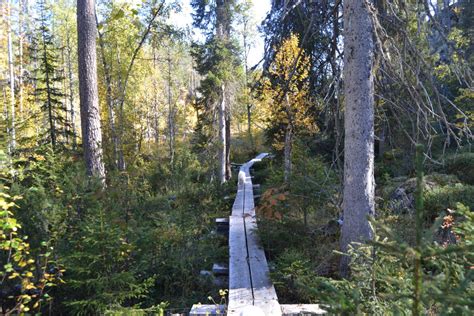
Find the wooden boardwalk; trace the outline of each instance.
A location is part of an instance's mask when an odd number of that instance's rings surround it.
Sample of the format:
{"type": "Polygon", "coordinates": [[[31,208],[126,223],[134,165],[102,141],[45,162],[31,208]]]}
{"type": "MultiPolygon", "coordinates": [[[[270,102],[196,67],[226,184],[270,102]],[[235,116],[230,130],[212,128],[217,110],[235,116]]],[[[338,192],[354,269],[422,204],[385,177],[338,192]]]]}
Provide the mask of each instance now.
{"type": "Polygon", "coordinates": [[[239,315],[244,310],[252,306],[259,308],[266,315],[282,315],[281,308],[273,285],[269,277],[269,271],[267,261],[263,250],[259,243],[256,231],[257,227],[253,191],[253,186],[250,174],[250,169],[254,163],[259,162],[269,154],[263,153],[254,158],[240,167],[238,178],[238,189],[229,221],[229,292],[228,315],[239,315]]]}
{"type": "MultiPolygon", "coordinates": [[[[241,166],[238,175],[238,189],[229,220],[229,294],[227,309],[227,315],[252,316],[283,316],[318,315],[326,313],[318,304],[298,304],[280,305],[273,285],[270,279],[268,266],[264,251],[258,241],[252,178],[250,174],[250,168],[256,163],[268,156],[265,152],[241,166]]],[[[190,312],[190,316],[198,316],[221,315],[225,312],[226,306],[220,305],[207,305],[195,304],[190,312]]]]}

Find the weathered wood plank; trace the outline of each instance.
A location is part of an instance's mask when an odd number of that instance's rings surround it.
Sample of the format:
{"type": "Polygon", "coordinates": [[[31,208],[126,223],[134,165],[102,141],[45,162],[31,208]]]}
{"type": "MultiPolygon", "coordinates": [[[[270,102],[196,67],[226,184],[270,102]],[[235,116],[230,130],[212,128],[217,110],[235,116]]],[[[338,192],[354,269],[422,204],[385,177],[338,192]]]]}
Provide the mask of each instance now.
{"type": "Polygon", "coordinates": [[[238,190],[230,218],[229,239],[229,249],[230,253],[229,264],[230,273],[229,278],[229,302],[228,315],[236,315],[250,305],[257,307],[266,315],[281,315],[281,310],[274,287],[269,277],[269,270],[263,249],[260,245],[256,232],[257,226],[255,216],[255,210],[252,178],[250,175],[250,169],[254,163],[259,161],[267,156],[267,154],[260,154],[260,155],[241,166],[238,177],[238,190]]]}
{"type": "Polygon", "coordinates": [[[246,225],[247,243],[253,290],[254,306],[260,307],[265,313],[265,315],[281,315],[281,311],[276,292],[274,287],[270,279],[268,265],[263,248],[261,246],[257,234],[257,225],[255,217],[246,217],[246,225]]]}
{"type": "Polygon", "coordinates": [[[206,316],[221,315],[221,316],[225,315],[225,306],[223,305],[206,305],[197,304],[193,305],[191,310],[189,314],[191,316],[206,316]]]}
{"type": "Polygon", "coordinates": [[[229,237],[229,294],[228,315],[238,315],[240,309],[253,304],[253,296],[251,284],[250,273],[247,257],[247,252],[245,231],[244,222],[242,216],[230,216],[229,237]]]}
{"type": "Polygon", "coordinates": [[[285,304],[281,305],[281,307],[282,312],[283,316],[289,316],[310,315],[317,315],[326,314],[327,312],[323,309],[322,309],[320,305],[316,304],[285,304]]]}

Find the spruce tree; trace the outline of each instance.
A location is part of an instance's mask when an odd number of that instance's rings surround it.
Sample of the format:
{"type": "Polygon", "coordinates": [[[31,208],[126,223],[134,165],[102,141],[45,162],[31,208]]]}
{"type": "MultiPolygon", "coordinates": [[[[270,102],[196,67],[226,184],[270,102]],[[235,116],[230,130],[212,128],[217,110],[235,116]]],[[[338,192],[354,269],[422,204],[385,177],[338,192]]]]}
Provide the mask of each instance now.
{"type": "Polygon", "coordinates": [[[34,94],[37,102],[39,102],[45,128],[40,135],[40,143],[50,143],[54,150],[65,144],[62,138],[70,133],[69,124],[67,120],[67,110],[66,105],[62,102],[64,95],[61,90],[63,78],[59,69],[59,65],[58,52],[60,48],[56,45],[51,30],[51,11],[44,0],[38,2],[38,12],[37,27],[32,37],[32,44],[30,48],[31,58],[37,65],[32,78],[35,83],[35,87],[34,94]]]}
{"type": "Polygon", "coordinates": [[[217,134],[217,141],[215,141],[219,163],[218,170],[219,182],[224,183],[231,177],[230,166],[230,108],[233,101],[232,92],[235,88],[240,69],[242,64],[239,57],[239,47],[232,38],[231,27],[233,18],[232,9],[236,4],[236,0],[219,0],[213,1],[193,0],[192,5],[195,11],[194,18],[194,26],[208,32],[205,44],[195,44],[193,55],[196,61],[198,71],[204,78],[199,89],[202,96],[198,98],[196,104],[199,120],[196,130],[196,137],[198,148],[204,148],[215,138],[214,134],[217,134]],[[217,133],[213,132],[216,125],[217,133]]]}

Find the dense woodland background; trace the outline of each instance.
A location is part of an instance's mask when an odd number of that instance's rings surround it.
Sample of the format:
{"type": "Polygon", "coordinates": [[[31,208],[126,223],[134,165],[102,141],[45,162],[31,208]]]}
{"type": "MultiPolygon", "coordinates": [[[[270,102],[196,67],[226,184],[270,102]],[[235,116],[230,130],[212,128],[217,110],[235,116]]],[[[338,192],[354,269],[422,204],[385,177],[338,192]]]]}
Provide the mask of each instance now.
{"type": "Polygon", "coordinates": [[[48,315],[151,314],[165,311],[186,311],[194,302],[209,303],[225,300],[225,286],[200,270],[209,270],[214,262],[228,261],[226,238],[215,233],[214,218],[228,216],[236,190],[235,171],[230,162],[243,163],[261,152],[271,152],[274,157],[255,166],[255,182],[262,185],[257,207],[260,234],[280,303],[325,303],[329,312],[337,314],[391,314],[468,315],[474,308],[474,180],[474,154],[471,147],[474,112],[474,3],[470,0],[376,0],[372,1],[336,0],[274,0],[264,22],[255,21],[251,9],[259,0],[192,0],[193,28],[177,28],[169,17],[181,9],[182,1],[164,0],[123,1],[119,0],[1,0],[0,5],[0,306],[2,314],[39,313],[48,315]],[[258,65],[248,64],[259,31],[265,38],[265,56],[258,65]]]}

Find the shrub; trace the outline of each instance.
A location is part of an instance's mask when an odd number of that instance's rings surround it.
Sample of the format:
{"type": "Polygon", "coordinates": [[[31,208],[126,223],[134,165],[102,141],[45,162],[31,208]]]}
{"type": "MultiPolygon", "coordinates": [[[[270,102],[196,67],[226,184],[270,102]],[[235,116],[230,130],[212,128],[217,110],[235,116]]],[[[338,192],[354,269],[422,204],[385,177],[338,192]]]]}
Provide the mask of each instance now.
{"type": "Polygon", "coordinates": [[[438,216],[442,212],[449,208],[454,209],[459,201],[470,208],[474,208],[474,186],[457,183],[458,184],[438,187],[428,190],[424,193],[425,203],[425,214],[427,218],[432,220],[438,216]]]}
{"type": "Polygon", "coordinates": [[[457,175],[459,179],[471,185],[474,185],[474,153],[468,152],[464,152],[452,157],[448,158],[446,163],[447,171],[450,173],[457,175]]]}

